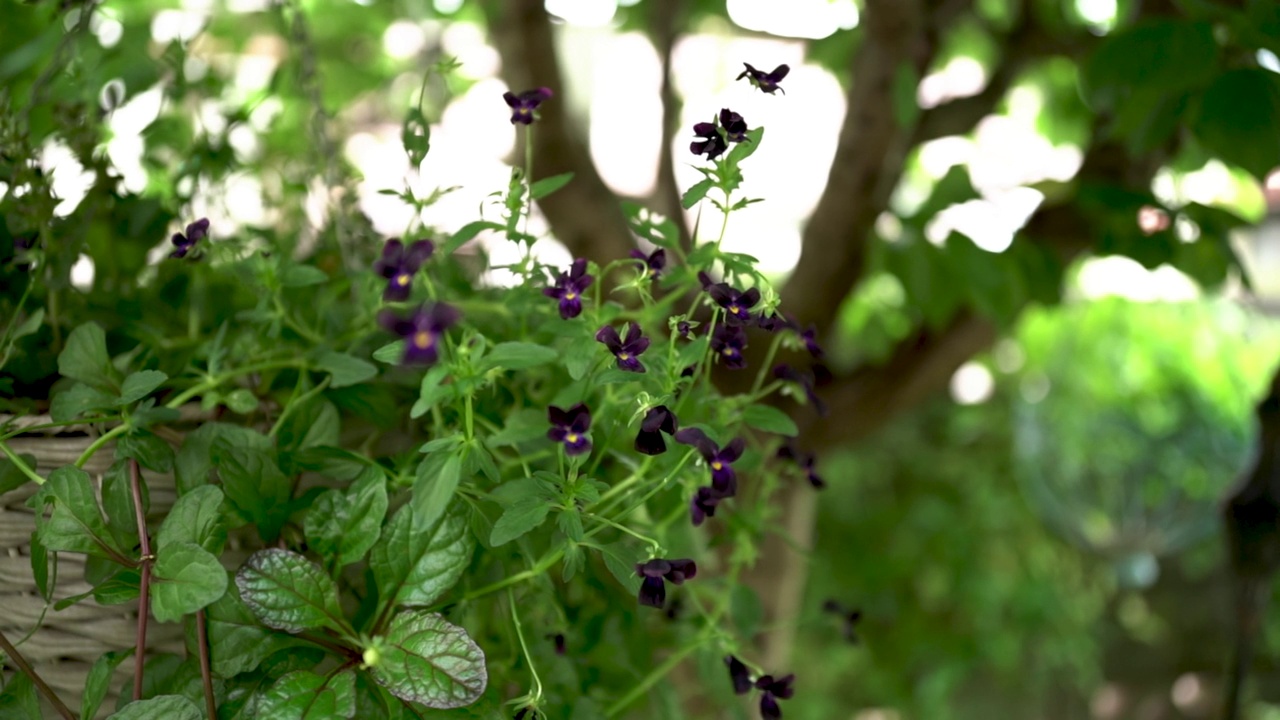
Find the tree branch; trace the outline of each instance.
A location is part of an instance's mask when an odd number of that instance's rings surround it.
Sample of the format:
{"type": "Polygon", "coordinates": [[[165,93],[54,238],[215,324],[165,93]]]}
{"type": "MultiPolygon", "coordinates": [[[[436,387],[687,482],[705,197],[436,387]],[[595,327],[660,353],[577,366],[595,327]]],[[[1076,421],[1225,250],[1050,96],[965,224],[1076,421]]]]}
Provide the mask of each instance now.
{"type": "Polygon", "coordinates": [[[22,673],[28,676],[39,691],[54,707],[61,716],[67,720],[75,720],[76,716],[63,702],[46,682],[39,676],[28,662],[0,631],[0,651],[14,663],[22,673]]]}
{"type": "Polygon", "coordinates": [[[654,0],[651,10],[651,34],[661,58],[662,68],[661,94],[663,131],[659,165],[655,195],[662,212],[675,223],[679,236],[679,245],[687,251],[692,251],[693,239],[685,219],[679,190],[675,176],[675,162],[671,149],[679,129],[681,102],[675,91],[672,63],[674,45],[679,35],[680,9],[682,5],[680,0],[654,0]]]}

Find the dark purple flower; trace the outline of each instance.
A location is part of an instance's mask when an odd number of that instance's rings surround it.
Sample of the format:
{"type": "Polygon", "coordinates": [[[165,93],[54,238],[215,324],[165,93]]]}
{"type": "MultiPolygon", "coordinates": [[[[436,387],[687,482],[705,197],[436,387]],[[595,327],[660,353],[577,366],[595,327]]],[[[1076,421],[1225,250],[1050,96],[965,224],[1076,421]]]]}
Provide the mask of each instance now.
{"type": "Polygon", "coordinates": [[[760,301],[760,291],[754,287],[742,292],[725,283],[716,283],[705,289],[712,298],[725,312],[726,321],[730,325],[739,326],[748,324],[753,320],[749,309],[760,301]]]}
{"type": "Polygon", "coordinates": [[[539,720],[545,717],[539,711],[532,707],[519,708],[513,717],[513,720],[539,720]]]}
{"type": "Polygon", "coordinates": [[[659,278],[666,265],[665,249],[659,248],[647,256],[643,251],[636,249],[630,250],[630,257],[638,260],[642,262],[649,272],[655,279],[659,278]]]}
{"type": "Polygon", "coordinates": [[[727,149],[727,143],[714,123],[702,122],[694,125],[693,131],[699,139],[691,142],[690,147],[691,152],[696,155],[706,155],[708,160],[713,160],[727,149]]]}
{"type": "Polygon", "coordinates": [[[741,115],[726,108],[720,111],[719,119],[720,124],[724,131],[726,139],[730,142],[738,142],[749,141],[746,135],[747,131],[747,124],[741,115]]]}
{"type": "Polygon", "coordinates": [[[817,334],[817,327],[811,323],[807,328],[800,332],[800,336],[806,348],[813,358],[821,358],[824,354],[823,348],[819,345],[816,338],[817,334]]]}
{"type": "Polygon", "coordinates": [[[590,411],[584,404],[579,403],[566,410],[553,406],[548,407],[548,417],[553,427],[548,431],[547,436],[552,441],[563,443],[567,455],[574,456],[590,452],[592,444],[588,434],[591,423],[590,411]]]}
{"type": "Polygon", "coordinates": [[[540,104],[553,96],[552,90],[544,87],[534,89],[523,92],[518,95],[508,91],[503,96],[504,101],[512,108],[511,124],[519,123],[529,126],[537,117],[536,111],[540,104]]]}
{"type": "Polygon", "coordinates": [[[745,447],[745,442],[741,437],[736,438],[722,449],[701,430],[697,428],[685,428],[677,432],[673,437],[677,442],[693,446],[701,455],[712,472],[712,489],[723,498],[736,496],[737,483],[736,476],[731,464],[740,457],[745,447]]]}
{"type": "Polygon", "coordinates": [[[566,654],[566,641],[565,636],[561,633],[554,633],[556,634],[546,636],[553,641],[556,654],[562,656],[566,654]]]}
{"type": "Polygon", "coordinates": [[[842,622],[842,633],[848,643],[857,644],[859,639],[856,633],[856,627],[862,616],[861,610],[851,608],[834,599],[829,599],[823,603],[823,611],[839,616],[842,622]]]}
{"type": "Polygon", "coordinates": [[[690,502],[690,509],[691,521],[694,526],[699,526],[709,517],[714,517],[717,506],[726,497],[716,491],[714,487],[704,486],[697,489],[690,502]]]}
{"type": "Polygon", "coordinates": [[[615,357],[619,368],[625,371],[640,373],[647,371],[639,359],[639,355],[643,354],[650,344],[650,340],[642,336],[642,331],[638,324],[633,321],[628,324],[625,340],[621,339],[616,331],[612,326],[606,325],[600,328],[596,334],[595,339],[606,346],[615,357]]]}
{"type": "Polygon", "coordinates": [[[661,609],[665,603],[665,587],[664,580],[680,585],[687,579],[695,578],[697,570],[696,563],[690,559],[669,560],[656,558],[636,565],[636,572],[643,580],[638,595],[639,604],[661,609]]]}
{"type": "Polygon", "coordinates": [[[401,318],[388,309],[378,314],[379,323],[387,330],[405,339],[406,345],[405,353],[402,359],[402,364],[432,364],[438,359],[440,338],[447,329],[457,323],[461,316],[458,310],[444,303],[437,303],[431,307],[421,306],[409,318],[401,318]]]}
{"type": "Polygon", "coordinates": [[[208,235],[209,219],[203,218],[187,225],[184,233],[176,233],[171,237],[171,242],[175,248],[170,254],[169,258],[184,258],[194,249],[197,243],[208,235]]]}
{"type": "Polygon", "coordinates": [[[710,346],[713,352],[721,358],[727,368],[732,369],[741,369],[747,366],[743,352],[747,343],[747,336],[744,328],[725,325],[719,325],[712,335],[710,346]]]}
{"type": "Polygon", "coordinates": [[[775,366],[772,373],[776,378],[798,384],[801,388],[819,416],[825,417],[828,413],[828,408],[824,401],[815,392],[816,379],[814,373],[810,371],[801,371],[786,363],[775,366]]]}
{"type": "Polygon", "coordinates": [[[681,378],[689,377],[693,377],[695,373],[696,369],[696,365],[689,365],[682,369],[680,376],[681,378]]]}
{"type": "Polygon", "coordinates": [[[680,336],[684,338],[688,338],[692,330],[691,324],[686,320],[682,320],[677,322],[677,331],[680,336]]]}
{"type": "Polygon", "coordinates": [[[750,82],[766,94],[774,94],[775,91],[782,90],[779,85],[789,72],[789,66],[785,64],[780,65],[771,72],[765,73],[744,62],[745,69],[735,80],[739,80],[747,76],[750,82]]]}
{"type": "Polygon", "coordinates": [[[660,405],[649,409],[641,423],[641,429],[635,440],[634,447],[638,452],[649,455],[658,455],[664,453],[667,449],[662,433],[674,435],[678,427],[678,422],[674,413],[666,405],[660,405]]]}
{"type": "Polygon", "coordinates": [[[374,271],[389,282],[383,294],[384,301],[402,301],[408,299],[412,286],[413,276],[434,251],[434,244],[428,240],[420,240],[413,243],[407,249],[399,239],[392,239],[384,245],[381,256],[373,266],[374,271]]]}
{"type": "Polygon", "coordinates": [[[790,674],[776,679],[770,675],[761,676],[755,682],[755,686],[762,691],[760,702],[761,717],[767,720],[781,720],[782,712],[776,700],[792,698],[794,691],[794,675],[790,674]]]}
{"type": "Polygon", "coordinates": [[[815,454],[801,451],[794,446],[790,441],[779,448],[776,454],[776,458],[791,460],[795,462],[801,469],[805,470],[808,480],[815,489],[824,489],[827,483],[816,473],[816,459],[815,454]]]}
{"type": "Polygon", "coordinates": [[[19,272],[25,272],[31,269],[31,262],[18,262],[17,259],[27,252],[31,250],[37,245],[39,238],[39,231],[35,231],[27,233],[20,233],[13,236],[14,268],[19,272]]]}
{"type": "Polygon", "coordinates": [[[732,655],[724,657],[724,661],[728,667],[735,694],[742,695],[747,693],[752,689],[753,685],[748,668],[739,659],[732,655]]]}
{"type": "Polygon", "coordinates": [[[763,330],[773,333],[792,326],[790,322],[785,318],[774,312],[767,316],[762,313],[757,317],[756,325],[763,330]]]}
{"type": "Polygon", "coordinates": [[[704,271],[698,271],[697,276],[703,290],[706,290],[713,285],[716,284],[709,274],[704,271]]]}
{"type": "Polygon", "coordinates": [[[570,319],[578,316],[582,310],[582,294],[594,281],[594,277],[587,273],[587,259],[576,259],[572,264],[569,271],[557,276],[553,286],[543,289],[543,295],[559,300],[559,313],[563,319],[570,319]]]}

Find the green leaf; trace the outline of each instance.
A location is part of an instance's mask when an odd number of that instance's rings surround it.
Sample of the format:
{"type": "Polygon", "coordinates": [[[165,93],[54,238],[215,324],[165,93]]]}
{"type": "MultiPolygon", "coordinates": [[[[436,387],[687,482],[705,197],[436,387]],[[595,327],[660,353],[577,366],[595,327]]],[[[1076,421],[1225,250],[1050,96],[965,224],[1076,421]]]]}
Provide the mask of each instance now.
{"type": "Polygon", "coordinates": [[[1208,83],[1217,71],[1219,48],[1210,23],[1175,19],[1161,19],[1118,31],[1107,36],[1083,64],[1080,82],[1085,95],[1095,106],[1110,107],[1121,102],[1132,102],[1131,94],[1140,90],[1161,93],[1169,93],[1198,87],[1208,83]]]}
{"type": "Polygon", "coordinates": [[[66,343],[58,358],[58,370],[61,375],[78,380],[95,388],[114,395],[116,390],[116,373],[111,363],[106,344],[105,332],[96,323],[88,322],[74,329],[67,338],[66,343]]]}
{"type": "Polygon", "coordinates": [[[48,519],[37,518],[37,530],[40,541],[47,550],[77,552],[109,559],[123,556],[123,552],[115,543],[104,522],[94,491],[92,482],[87,473],[73,466],[66,466],[53,471],[39,492],[27,502],[36,509],[52,505],[52,513],[48,519]]]}
{"type": "Polygon", "coordinates": [[[586,336],[575,339],[570,343],[563,356],[565,365],[571,378],[576,381],[582,379],[600,356],[600,349],[593,337],[586,336]]]}
{"type": "MultiPolygon", "coordinates": [[[[138,544],[137,517],[134,506],[129,470],[129,462],[125,460],[117,460],[108,469],[103,477],[101,493],[103,509],[105,513],[107,525],[120,547],[133,547],[138,544]]],[[[146,482],[140,484],[144,518],[149,509],[149,494],[146,482]]]]}
{"type": "Polygon", "coordinates": [[[203,714],[188,698],[178,695],[160,695],[147,699],[130,702],[119,711],[109,716],[108,720],[203,720],[203,714]]]}
{"type": "Polygon", "coordinates": [[[415,520],[412,506],[404,506],[383,530],[382,536],[372,549],[369,561],[382,603],[392,605],[426,606],[434,603],[455,584],[470,560],[473,544],[467,533],[467,524],[463,506],[455,505],[431,526],[423,528],[415,520]]]}
{"type": "Polygon", "coordinates": [[[485,442],[491,447],[514,446],[526,442],[545,437],[548,425],[545,413],[533,409],[525,408],[512,413],[507,419],[502,430],[488,437],[485,442]]]}
{"type": "Polygon", "coordinates": [[[195,488],[178,499],[161,525],[156,536],[157,547],[162,550],[169,545],[180,543],[194,543],[215,556],[220,556],[227,540],[227,531],[223,518],[224,493],[218,488],[210,484],[195,488]]]}
{"type": "Polygon", "coordinates": [[[248,428],[216,422],[207,422],[186,436],[175,460],[175,477],[179,495],[184,494],[194,488],[209,482],[209,474],[214,465],[215,456],[214,449],[219,440],[224,447],[239,447],[246,450],[269,451],[275,446],[272,440],[266,436],[248,428]]]}
{"type": "Polygon", "coordinates": [[[90,720],[96,716],[97,711],[106,695],[114,670],[123,661],[133,655],[134,649],[110,651],[99,657],[92,666],[86,679],[80,717],[90,720]]]}
{"type": "Polygon", "coordinates": [[[302,287],[324,283],[329,280],[328,275],[318,268],[308,265],[299,265],[295,264],[284,267],[280,279],[283,287],[302,287]]]}
{"type": "Polygon", "coordinates": [[[49,552],[40,541],[38,531],[33,531],[30,536],[29,554],[33,577],[40,595],[47,603],[52,599],[51,593],[53,588],[49,583],[49,552]]]}
{"type": "Polygon", "coordinates": [[[212,670],[222,678],[231,678],[239,674],[256,670],[263,661],[274,653],[301,645],[303,641],[263,627],[241,600],[236,585],[232,583],[228,592],[206,609],[207,624],[212,670]]]}
{"type": "Polygon", "coordinates": [[[797,435],[799,431],[794,421],[784,412],[772,406],[761,404],[755,404],[744,409],[742,419],[745,424],[756,429],[793,437],[797,435]]]}
{"type": "Polygon", "coordinates": [[[425,160],[430,148],[430,125],[420,109],[415,106],[411,106],[402,125],[401,139],[407,155],[412,165],[416,168],[425,160]]]}
{"type": "Polygon", "coordinates": [[[1228,162],[1242,167],[1262,182],[1271,170],[1280,164],[1280,84],[1280,76],[1267,70],[1247,68],[1229,71],[1219,76],[1201,98],[1199,109],[1191,124],[1193,132],[1208,150],[1228,162]]]}
{"type": "Polygon", "coordinates": [[[0,692],[0,717],[15,720],[43,720],[43,715],[40,708],[40,701],[34,684],[24,673],[18,672],[12,675],[10,680],[0,692]]]}
{"type": "Polygon", "coordinates": [[[384,474],[379,468],[367,468],[347,491],[335,489],[327,490],[316,499],[304,522],[305,533],[310,549],[324,557],[337,559],[339,565],[344,566],[359,561],[378,540],[388,504],[384,474]]]}
{"type": "Polygon", "coordinates": [[[252,392],[244,388],[235,389],[225,397],[223,401],[227,408],[238,414],[246,415],[255,411],[259,406],[259,401],[256,395],[252,392]]]}
{"type": "Polygon", "coordinates": [[[147,396],[169,379],[165,373],[155,370],[143,370],[132,373],[125,378],[117,404],[122,406],[130,404],[147,396]]]}
{"type": "Polygon", "coordinates": [[[519,342],[505,342],[497,345],[484,357],[481,369],[483,371],[495,368],[514,369],[523,369],[548,364],[560,357],[554,349],[533,343],[519,342]]]}
{"type": "Polygon", "coordinates": [[[530,188],[530,192],[532,199],[537,200],[547,196],[557,191],[570,182],[574,176],[574,172],[566,172],[533,182],[530,188]]]}
{"type": "MultiPolygon", "coordinates": [[[[270,452],[251,445],[230,445],[238,434],[230,434],[217,439],[213,446],[213,455],[226,497],[244,518],[256,524],[265,541],[274,541],[288,516],[292,484],[279,468],[275,459],[270,452]]],[[[251,439],[241,436],[241,442],[251,439]]],[[[258,435],[250,431],[249,436],[258,435]]]]}
{"type": "Polygon", "coordinates": [[[117,458],[132,458],[137,460],[142,467],[156,472],[167,473],[172,471],[175,457],[172,447],[165,441],[150,431],[135,428],[119,438],[116,443],[115,454],[117,458]]]}
{"type": "Polygon", "coordinates": [[[299,404],[289,418],[285,420],[277,436],[278,445],[280,449],[294,452],[315,446],[335,446],[339,444],[340,426],[340,416],[336,407],[331,401],[322,396],[315,396],[299,404]]]}
{"type": "Polygon", "coordinates": [[[684,209],[690,209],[705,197],[710,190],[714,187],[713,179],[707,178],[696,183],[692,186],[682,195],[681,204],[684,209]]]}
{"type": "Polygon", "coordinates": [[[326,720],[339,717],[352,718],[355,713],[355,674],[351,671],[346,671],[331,677],[322,676],[307,670],[299,670],[284,675],[262,694],[258,704],[256,715],[273,720],[326,720]]]}
{"type": "Polygon", "coordinates": [[[462,227],[447,240],[441,248],[441,255],[450,255],[467,242],[471,240],[484,230],[502,230],[503,226],[497,223],[486,221],[474,221],[462,227]]]}
{"type": "Polygon", "coordinates": [[[636,574],[636,565],[646,560],[648,556],[643,549],[623,541],[619,541],[603,547],[602,554],[607,568],[614,577],[633,595],[638,593],[642,579],[636,574]]]}
{"type": "Polygon", "coordinates": [[[348,354],[331,351],[322,354],[316,361],[317,368],[331,374],[332,378],[330,387],[339,388],[357,384],[371,379],[377,375],[377,367],[366,361],[348,354]]]}
{"type": "Polygon", "coordinates": [[[118,605],[136,600],[140,597],[140,587],[141,577],[139,571],[131,568],[122,568],[94,587],[92,593],[94,600],[99,604],[105,606],[118,605]]]}
{"type": "MultiPolygon", "coordinates": [[[[31,479],[21,469],[6,456],[0,455],[0,496],[25,484],[31,479]]],[[[23,453],[18,455],[25,465],[33,470],[37,467],[37,460],[35,456],[27,453],[23,453]]]]}
{"type": "Polygon", "coordinates": [[[150,587],[151,608],[155,619],[161,622],[178,622],[186,615],[202,609],[217,600],[225,593],[227,586],[227,574],[217,558],[199,545],[192,542],[177,542],[158,549],[154,570],[154,579],[150,587]]]}
{"type": "Polygon", "coordinates": [[[243,601],[261,622],[270,627],[292,633],[324,626],[342,633],[346,626],[338,602],[336,586],[320,567],[298,554],[282,549],[271,548],[254,553],[236,575],[236,583],[243,601]]]}
{"type": "Polygon", "coordinates": [[[676,363],[672,370],[678,373],[687,367],[696,365],[706,354],[709,348],[710,337],[704,334],[691,342],[681,347],[677,353],[676,363]]]}
{"type": "Polygon", "coordinates": [[[750,130],[745,134],[747,139],[740,143],[735,143],[726,156],[726,165],[735,171],[740,162],[750,157],[758,148],[762,140],[764,131],[764,127],[757,127],[750,130]]]}
{"type": "Polygon", "coordinates": [[[536,528],[543,523],[550,509],[549,503],[541,498],[526,498],[505,509],[502,515],[495,524],[490,539],[491,546],[497,547],[520,537],[536,528]]]}
{"type": "Polygon", "coordinates": [[[425,526],[434,524],[438,517],[443,514],[453,498],[461,479],[461,459],[457,453],[435,453],[430,455],[419,464],[413,488],[411,501],[416,523],[425,526]]]}
{"type": "Polygon", "coordinates": [[[67,422],[91,410],[97,410],[115,407],[116,399],[113,395],[101,391],[82,383],[77,383],[67,390],[59,393],[53,398],[50,408],[50,418],[56,422],[67,422]]]}
{"type": "Polygon", "coordinates": [[[488,679],[484,653],[464,630],[445,621],[439,614],[422,611],[405,611],[393,619],[386,634],[386,644],[379,663],[369,669],[376,681],[397,697],[438,709],[464,707],[476,701],[486,689],[488,679]]]}
{"type": "Polygon", "coordinates": [[[411,417],[415,419],[424,415],[441,402],[453,396],[455,390],[452,384],[444,385],[443,381],[448,377],[449,367],[439,365],[432,368],[425,373],[420,385],[420,394],[418,399],[412,407],[410,413],[411,417]]]}
{"type": "Polygon", "coordinates": [[[31,312],[28,316],[12,333],[9,338],[10,342],[14,342],[22,338],[33,334],[38,331],[43,322],[45,312],[43,308],[38,308],[31,312]]]}
{"type": "Polygon", "coordinates": [[[374,360],[387,364],[399,364],[404,357],[406,346],[406,340],[400,339],[379,348],[373,352],[372,356],[374,360]]]}
{"type": "Polygon", "coordinates": [[[729,615],[739,634],[743,637],[754,637],[758,631],[764,618],[764,610],[760,599],[756,592],[749,586],[739,584],[734,586],[730,593],[729,615]]]}

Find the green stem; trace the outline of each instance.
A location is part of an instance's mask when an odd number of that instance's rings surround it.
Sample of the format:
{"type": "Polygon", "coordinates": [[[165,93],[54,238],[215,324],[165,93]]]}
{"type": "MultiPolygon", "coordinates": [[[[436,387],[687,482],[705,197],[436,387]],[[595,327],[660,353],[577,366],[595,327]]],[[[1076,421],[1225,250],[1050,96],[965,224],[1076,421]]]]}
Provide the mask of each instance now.
{"type": "Polygon", "coordinates": [[[281,319],[289,328],[309,342],[316,344],[320,344],[324,343],[324,338],[314,331],[302,325],[293,319],[284,306],[278,295],[273,298],[275,308],[281,319]]]}
{"type": "Polygon", "coordinates": [[[0,336],[0,348],[4,349],[0,357],[0,370],[6,365],[12,350],[13,343],[9,338],[17,326],[22,315],[22,311],[35,283],[34,278],[29,281],[14,310],[11,320],[7,326],[3,336],[0,336]]]}
{"type": "Polygon", "coordinates": [[[474,429],[473,400],[471,394],[468,393],[465,398],[464,405],[465,438],[468,442],[474,439],[474,429]]]}
{"type": "Polygon", "coordinates": [[[543,573],[562,558],[565,549],[560,549],[542,559],[531,568],[520,572],[490,585],[465,593],[458,601],[463,602],[475,599],[537,577],[543,573]]]}
{"type": "Polygon", "coordinates": [[[675,668],[686,657],[701,646],[701,635],[696,642],[684,646],[662,663],[656,667],[625,695],[605,711],[605,717],[616,717],[629,705],[645,693],[655,684],[675,668]]]}
{"type": "Polygon", "coordinates": [[[268,437],[274,438],[278,433],[282,427],[283,423],[295,409],[308,400],[322,392],[327,388],[333,376],[328,376],[314,388],[299,396],[288,404],[269,432],[268,437]]]}
{"type": "Polygon", "coordinates": [[[612,487],[599,498],[594,505],[601,505],[614,497],[642,478],[654,460],[654,456],[647,456],[638,469],[623,481],[612,487]]]}
{"type": "MultiPolygon", "coordinates": [[[[593,513],[585,512],[583,514],[590,518],[597,520],[607,526],[609,526],[621,531],[647,544],[656,551],[661,548],[661,544],[654,539],[641,534],[627,527],[602,516],[593,513]]],[[[676,509],[683,511],[683,508],[676,509]]]]}
{"type": "Polygon", "coordinates": [[[40,476],[31,468],[17,455],[8,446],[3,440],[0,440],[0,449],[17,468],[36,484],[41,485],[45,482],[44,478],[40,476]]]}
{"type": "Polygon", "coordinates": [[[533,702],[536,706],[541,699],[543,690],[541,681],[523,635],[522,626],[518,614],[513,592],[508,588],[508,598],[514,627],[523,653],[530,670],[535,686],[533,702]]]}
{"type": "Polygon", "coordinates": [[[776,355],[778,349],[783,340],[783,333],[777,333],[770,347],[763,364],[759,369],[751,390],[750,395],[754,397],[763,385],[766,375],[770,373],[773,361],[776,355]]]}
{"type": "Polygon", "coordinates": [[[87,418],[25,426],[19,428],[9,433],[0,436],[0,441],[42,430],[77,425],[86,425],[98,423],[112,422],[121,420],[120,416],[104,416],[98,417],[87,418]]]}
{"type": "Polygon", "coordinates": [[[176,409],[195,397],[215,388],[228,381],[242,376],[265,370],[278,369],[293,367],[304,368],[305,363],[296,359],[268,361],[246,366],[210,377],[204,381],[180,393],[165,404],[167,408],[176,409]]]}
{"type": "Polygon", "coordinates": [[[108,442],[116,437],[125,433],[131,429],[131,425],[127,421],[113,428],[97,438],[90,444],[74,463],[77,468],[82,468],[93,456],[99,450],[108,442]]]}

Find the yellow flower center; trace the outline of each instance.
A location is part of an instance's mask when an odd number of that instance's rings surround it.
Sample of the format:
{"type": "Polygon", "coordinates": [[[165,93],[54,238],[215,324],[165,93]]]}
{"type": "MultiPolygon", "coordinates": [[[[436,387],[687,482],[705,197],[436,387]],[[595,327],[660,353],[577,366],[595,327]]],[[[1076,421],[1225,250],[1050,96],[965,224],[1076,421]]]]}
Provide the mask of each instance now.
{"type": "Polygon", "coordinates": [[[411,279],[411,277],[407,274],[401,274],[396,277],[395,281],[397,285],[402,287],[408,285],[411,279]]]}
{"type": "Polygon", "coordinates": [[[628,353],[623,352],[618,355],[618,359],[622,361],[628,361],[632,356],[628,353]]]}
{"type": "Polygon", "coordinates": [[[736,315],[740,312],[740,308],[739,307],[735,305],[736,306],[731,306],[729,309],[730,312],[736,315]]]}
{"type": "Polygon", "coordinates": [[[575,433],[570,433],[566,435],[566,442],[573,443],[578,442],[580,436],[575,433]]]}
{"type": "Polygon", "coordinates": [[[711,465],[712,469],[716,471],[722,470],[724,466],[720,461],[714,461],[711,465]]]}
{"type": "Polygon", "coordinates": [[[571,291],[564,294],[564,300],[573,300],[577,298],[577,293],[571,291]]]}
{"type": "Polygon", "coordinates": [[[732,348],[726,348],[721,351],[724,356],[731,357],[735,354],[735,350],[732,348]]]}
{"type": "Polygon", "coordinates": [[[430,347],[433,341],[432,333],[425,331],[419,331],[414,335],[413,342],[414,346],[420,349],[426,349],[430,347]]]}

